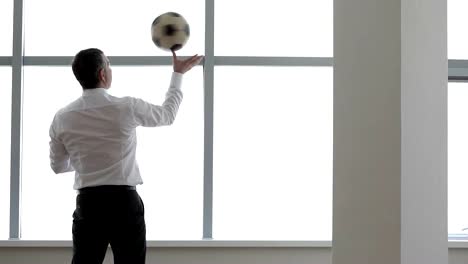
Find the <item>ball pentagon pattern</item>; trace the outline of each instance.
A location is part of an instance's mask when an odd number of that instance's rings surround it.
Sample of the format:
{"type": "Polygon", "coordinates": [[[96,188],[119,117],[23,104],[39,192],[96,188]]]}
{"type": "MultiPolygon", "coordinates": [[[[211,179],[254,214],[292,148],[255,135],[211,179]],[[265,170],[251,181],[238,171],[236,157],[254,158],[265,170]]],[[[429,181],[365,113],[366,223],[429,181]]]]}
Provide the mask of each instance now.
{"type": "Polygon", "coordinates": [[[153,22],[151,27],[151,31],[152,39],[155,45],[160,48],[167,51],[169,50],[173,50],[175,51],[181,49],[185,45],[187,41],[190,36],[190,28],[187,22],[184,17],[179,14],[175,12],[168,12],[158,16],[153,22]]]}

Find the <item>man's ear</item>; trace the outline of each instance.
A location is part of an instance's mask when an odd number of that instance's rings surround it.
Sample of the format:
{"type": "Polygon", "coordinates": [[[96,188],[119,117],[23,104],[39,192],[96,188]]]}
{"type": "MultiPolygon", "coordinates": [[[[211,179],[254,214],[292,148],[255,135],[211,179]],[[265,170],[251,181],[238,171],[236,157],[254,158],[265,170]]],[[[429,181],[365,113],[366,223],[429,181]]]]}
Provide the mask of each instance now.
{"type": "Polygon", "coordinates": [[[103,68],[102,68],[98,70],[98,77],[101,82],[105,82],[106,80],[105,72],[103,68]]]}

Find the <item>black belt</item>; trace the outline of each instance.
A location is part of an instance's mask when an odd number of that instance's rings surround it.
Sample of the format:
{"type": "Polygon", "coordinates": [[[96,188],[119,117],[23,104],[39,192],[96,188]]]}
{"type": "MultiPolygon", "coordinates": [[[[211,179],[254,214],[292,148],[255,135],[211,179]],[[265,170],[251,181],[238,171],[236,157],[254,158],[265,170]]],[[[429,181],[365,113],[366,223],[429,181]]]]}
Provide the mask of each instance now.
{"type": "Polygon", "coordinates": [[[78,190],[78,194],[97,193],[113,192],[126,191],[136,190],[136,186],[120,185],[100,185],[102,186],[85,187],[78,190]]]}

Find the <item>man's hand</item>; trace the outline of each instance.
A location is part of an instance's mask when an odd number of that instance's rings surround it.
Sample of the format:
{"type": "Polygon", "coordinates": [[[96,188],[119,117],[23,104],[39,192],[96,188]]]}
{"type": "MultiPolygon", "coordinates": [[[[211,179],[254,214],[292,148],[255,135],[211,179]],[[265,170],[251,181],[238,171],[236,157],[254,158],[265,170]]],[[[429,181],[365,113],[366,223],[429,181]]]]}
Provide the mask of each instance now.
{"type": "Polygon", "coordinates": [[[177,56],[174,50],[171,50],[173,55],[173,68],[174,72],[182,73],[183,74],[190,70],[193,67],[199,64],[203,58],[203,56],[195,55],[185,60],[181,60],[177,59],[177,56]]]}

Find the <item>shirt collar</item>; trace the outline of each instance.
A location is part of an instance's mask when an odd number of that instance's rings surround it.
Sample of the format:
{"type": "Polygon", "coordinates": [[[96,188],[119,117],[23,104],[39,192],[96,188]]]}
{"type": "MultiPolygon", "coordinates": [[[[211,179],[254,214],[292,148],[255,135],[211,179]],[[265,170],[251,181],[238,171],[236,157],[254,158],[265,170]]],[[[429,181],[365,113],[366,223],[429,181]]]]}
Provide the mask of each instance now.
{"type": "Polygon", "coordinates": [[[107,89],[103,88],[96,88],[92,89],[84,89],[83,92],[83,96],[97,94],[107,94],[107,89]]]}

